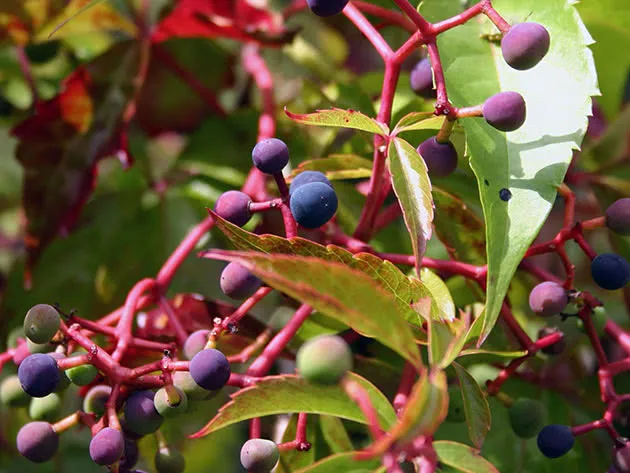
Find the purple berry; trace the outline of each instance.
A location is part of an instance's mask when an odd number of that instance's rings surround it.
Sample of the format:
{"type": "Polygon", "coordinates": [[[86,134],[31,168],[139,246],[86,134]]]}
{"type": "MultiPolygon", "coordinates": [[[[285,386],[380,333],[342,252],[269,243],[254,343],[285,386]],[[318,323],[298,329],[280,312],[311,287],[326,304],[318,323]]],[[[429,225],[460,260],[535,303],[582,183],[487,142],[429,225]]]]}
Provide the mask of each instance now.
{"type": "Polygon", "coordinates": [[[23,389],[28,394],[33,397],[43,397],[53,392],[57,386],[61,378],[55,359],[46,354],[32,354],[25,358],[20,365],[18,369],[18,376],[23,389]]]}
{"type": "Polygon", "coordinates": [[[53,429],[51,424],[47,422],[31,422],[24,425],[19,431],[17,435],[17,448],[20,454],[29,460],[36,463],[40,463],[48,461],[56,454],[59,444],[59,439],[58,435],[53,429]]]}
{"type": "Polygon", "coordinates": [[[505,60],[512,68],[519,70],[526,70],[531,68],[538,64],[547,53],[550,45],[550,37],[548,32],[545,27],[537,23],[531,22],[526,22],[512,26],[502,39],[501,44],[502,53],[505,60]]]}
{"type": "Polygon", "coordinates": [[[249,210],[249,206],[251,202],[251,198],[246,194],[239,191],[232,190],[221,194],[217,200],[214,208],[214,212],[224,219],[240,227],[246,224],[251,219],[251,213],[249,210]]]}
{"type": "Polygon", "coordinates": [[[415,65],[410,74],[410,86],[415,93],[425,98],[432,98],[436,97],[436,91],[433,87],[433,75],[431,65],[428,58],[424,58],[415,65]]]}
{"type": "Polygon", "coordinates": [[[307,0],[307,3],[312,12],[316,15],[322,17],[328,17],[336,15],[342,12],[349,0],[307,0]]]}
{"type": "Polygon", "coordinates": [[[509,91],[496,94],[487,99],[483,105],[482,112],[483,116],[488,123],[495,128],[502,131],[513,131],[521,127],[525,121],[526,117],[526,106],[523,98],[518,92],[509,91]]]}
{"type": "Polygon", "coordinates": [[[125,427],[132,432],[138,435],[146,435],[156,432],[161,426],[164,419],[156,410],[154,404],[154,393],[150,391],[140,391],[132,394],[127,400],[124,407],[125,421],[125,427]]]}
{"type": "Polygon", "coordinates": [[[417,150],[427,166],[429,174],[434,177],[445,177],[453,173],[457,166],[458,157],[457,152],[453,144],[449,140],[445,143],[438,142],[435,136],[427,139],[418,146],[417,150]]]}
{"type": "Polygon", "coordinates": [[[595,257],[591,263],[591,271],[592,277],[596,284],[602,288],[608,290],[615,290],[623,288],[630,280],[630,265],[622,256],[611,253],[602,253],[595,257]]]}
{"type": "Polygon", "coordinates": [[[623,198],[616,201],[607,208],[605,214],[606,226],[612,231],[621,235],[628,236],[630,235],[630,198],[623,198]]]}
{"type": "Polygon", "coordinates": [[[190,361],[199,351],[203,350],[208,341],[210,330],[205,329],[201,329],[196,331],[189,335],[184,344],[183,351],[185,357],[190,361]]]}
{"type": "Polygon", "coordinates": [[[532,311],[540,316],[547,317],[561,313],[569,303],[568,293],[562,285],[551,281],[546,281],[535,286],[532,290],[529,297],[529,304],[532,311]]]}
{"type": "Polygon", "coordinates": [[[335,191],[330,186],[320,182],[311,182],[296,189],[290,197],[290,205],[291,211],[298,224],[305,228],[310,229],[318,228],[326,223],[333,217],[337,210],[338,206],[338,200],[335,191]]]}
{"type": "Polygon", "coordinates": [[[270,138],[261,141],[255,146],[252,152],[252,159],[255,166],[263,173],[271,175],[280,173],[284,167],[288,164],[289,158],[289,150],[287,146],[283,141],[276,138],[270,138]]]}
{"type": "Polygon", "coordinates": [[[620,448],[613,449],[613,465],[616,470],[620,473],[630,473],[630,446],[627,445],[620,448]]]}
{"type": "Polygon", "coordinates": [[[129,469],[133,468],[139,459],[139,451],[137,441],[124,437],[124,453],[120,465],[121,469],[129,469]]]}
{"type": "Polygon", "coordinates": [[[99,465],[111,465],[117,462],[123,456],[125,446],[123,434],[118,430],[110,427],[106,427],[98,432],[92,439],[89,446],[89,453],[93,461],[99,465]]]}
{"type": "Polygon", "coordinates": [[[231,372],[230,366],[228,361],[224,354],[220,351],[215,349],[205,349],[198,353],[190,362],[189,370],[192,377],[197,384],[206,390],[215,391],[222,388],[227,382],[230,376],[231,372]]]}
{"type": "Polygon", "coordinates": [[[262,284],[261,280],[251,273],[244,267],[238,263],[232,262],[227,265],[222,272],[220,278],[220,287],[225,295],[233,299],[239,300],[248,298],[258,290],[262,284]]]}

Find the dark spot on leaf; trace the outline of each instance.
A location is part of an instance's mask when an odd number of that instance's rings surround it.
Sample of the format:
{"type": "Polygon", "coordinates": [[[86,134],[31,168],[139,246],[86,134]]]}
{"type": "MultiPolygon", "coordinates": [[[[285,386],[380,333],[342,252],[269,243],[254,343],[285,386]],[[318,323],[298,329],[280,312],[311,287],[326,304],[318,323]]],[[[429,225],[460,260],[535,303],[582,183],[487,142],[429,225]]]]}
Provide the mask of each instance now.
{"type": "Polygon", "coordinates": [[[486,179],[484,179],[484,184],[487,186],[491,185],[490,184],[488,180],[486,179]]]}
{"type": "Polygon", "coordinates": [[[510,200],[512,196],[512,194],[510,190],[506,188],[502,188],[499,192],[499,195],[500,199],[506,202],[510,200]]]}

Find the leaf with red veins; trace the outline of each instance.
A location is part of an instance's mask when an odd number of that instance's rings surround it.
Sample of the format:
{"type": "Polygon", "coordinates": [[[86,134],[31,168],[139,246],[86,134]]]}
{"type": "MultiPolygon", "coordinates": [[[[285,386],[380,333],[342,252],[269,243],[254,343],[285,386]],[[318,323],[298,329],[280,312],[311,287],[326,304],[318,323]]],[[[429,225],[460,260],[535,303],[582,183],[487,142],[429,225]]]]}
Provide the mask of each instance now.
{"type": "Polygon", "coordinates": [[[247,0],[179,0],[172,12],[159,24],[153,35],[154,42],[161,42],[173,37],[204,37],[208,38],[221,37],[242,41],[248,41],[271,46],[279,46],[292,41],[296,31],[287,30],[283,25],[281,15],[254,6],[247,0]]]}
{"type": "Polygon", "coordinates": [[[129,102],[133,88],[131,82],[135,76],[138,66],[138,49],[134,43],[122,43],[92,63],[77,69],[63,82],[61,92],[53,99],[37,104],[35,113],[14,127],[11,132],[19,141],[15,155],[24,168],[23,205],[26,218],[25,244],[27,252],[27,264],[25,283],[30,284],[30,272],[44,249],[59,235],[67,234],[75,224],[85,203],[90,196],[95,185],[99,160],[114,153],[128,155],[126,150],[118,152],[125,135],[121,136],[123,115],[129,102]]]}

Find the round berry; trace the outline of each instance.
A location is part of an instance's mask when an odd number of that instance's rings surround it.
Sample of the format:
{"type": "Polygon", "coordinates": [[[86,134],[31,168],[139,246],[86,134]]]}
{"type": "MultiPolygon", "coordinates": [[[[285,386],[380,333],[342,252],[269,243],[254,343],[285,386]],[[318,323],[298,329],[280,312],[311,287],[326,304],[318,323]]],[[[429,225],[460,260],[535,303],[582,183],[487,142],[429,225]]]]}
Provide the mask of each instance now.
{"type": "MultiPolygon", "coordinates": [[[[64,370],[58,369],[59,373],[60,379],[54,391],[55,392],[62,392],[70,386],[71,382],[64,370]]],[[[64,354],[57,352],[53,352],[47,354],[55,360],[59,360],[65,358],[64,354]]]]}
{"type": "Polygon", "coordinates": [[[560,355],[566,348],[566,342],[564,336],[560,330],[554,327],[544,327],[539,330],[538,335],[538,339],[541,339],[555,333],[561,333],[562,337],[559,341],[540,350],[545,354],[553,356],[560,355]]]}
{"type": "Polygon", "coordinates": [[[139,451],[137,441],[124,437],[124,451],[122,459],[121,457],[120,467],[122,471],[129,470],[135,466],[139,459],[139,451]]]}
{"type": "Polygon", "coordinates": [[[105,385],[98,385],[91,388],[87,393],[83,401],[83,409],[86,413],[90,413],[94,414],[98,417],[102,416],[105,412],[106,408],[104,407],[112,392],[112,387],[105,385]]]}
{"type": "Polygon", "coordinates": [[[630,280],[630,265],[622,256],[611,253],[602,253],[595,257],[591,263],[591,271],[592,277],[595,283],[602,288],[608,290],[616,290],[624,287],[630,280]]]}
{"type": "Polygon", "coordinates": [[[125,444],[123,434],[118,430],[110,427],[106,427],[98,432],[92,439],[89,446],[89,452],[92,460],[99,465],[111,465],[117,462],[123,456],[125,444]]]}
{"type": "Polygon", "coordinates": [[[460,423],[465,422],[466,418],[463,398],[459,386],[450,386],[448,392],[449,390],[449,402],[446,420],[453,423],[460,423]]]}
{"type": "Polygon", "coordinates": [[[289,192],[291,194],[297,189],[302,186],[309,183],[314,182],[318,182],[323,183],[327,185],[332,188],[332,185],[324,173],[317,171],[312,171],[308,170],[301,173],[294,177],[290,185],[289,192]]]}
{"type": "Polygon", "coordinates": [[[50,423],[38,421],[25,424],[18,432],[16,441],[18,450],[20,454],[29,460],[36,463],[42,463],[50,460],[56,454],[59,444],[59,437],[52,427],[50,423]]]}
{"type": "Polygon", "coordinates": [[[538,64],[547,53],[550,45],[550,37],[548,32],[545,27],[537,23],[531,22],[515,24],[503,37],[501,43],[502,54],[506,62],[513,68],[519,70],[526,70],[531,68],[538,64]]]}
{"type": "Polygon", "coordinates": [[[539,449],[543,455],[549,458],[558,458],[564,455],[570,451],[574,444],[574,437],[569,427],[564,425],[552,424],[544,427],[539,433],[537,439],[537,444],[539,449]]]}
{"type": "Polygon", "coordinates": [[[605,218],[606,226],[611,230],[616,233],[626,236],[630,236],[630,198],[623,198],[616,201],[607,208],[605,212],[605,218]]]}
{"type": "MultiPolygon", "coordinates": [[[[90,364],[85,364],[78,366],[67,369],[65,372],[72,383],[78,386],[85,386],[93,382],[97,375],[98,375],[98,371],[96,367],[90,364]]],[[[72,355],[77,355],[80,353],[75,353],[72,355]]]]}
{"type": "Polygon", "coordinates": [[[277,445],[273,441],[265,439],[256,438],[246,441],[243,445],[240,454],[240,458],[242,466],[251,473],[269,473],[275,466],[278,462],[279,458],[279,451],[277,445]]]}
{"type": "Polygon", "coordinates": [[[60,412],[62,404],[61,397],[56,393],[52,393],[42,398],[33,398],[30,403],[29,408],[29,416],[34,420],[54,421],[58,416],[60,412]]]}
{"type": "Polygon", "coordinates": [[[25,358],[20,365],[18,369],[18,376],[23,389],[28,394],[33,397],[43,397],[53,392],[57,386],[61,378],[55,359],[46,354],[32,354],[25,358]]]}
{"type": "Polygon", "coordinates": [[[50,343],[46,343],[38,344],[27,338],[27,343],[28,349],[30,354],[41,353],[48,353],[54,350],[55,346],[50,343]]]}
{"type": "Polygon", "coordinates": [[[517,92],[510,91],[498,93],[492,96],[485,101],[482,108],[482,113],[484,118],[490,125],[499,130],[504,131],[513,131],[521,127],[525,121],[526,117],[526,106],[523,97],[517,92]]]}
{"type": "Polygon", "coordinates": [[[627,445],[620,448],[615,448],[613,451],[613,460],[612,462],[615,469],[620,473],[630,473],[630,446],[627,445]]]}
{"type": "Polygon", "coordinates": [[[154,461],[157,473],[183,473],[186,465],[184,456],[177,450],[171,447],[160,447],[155,456],[154,461]]]}
{"type": "Polygon", "coordinates": [[[173,376],[173,384],[178,388],[183,391],[190,400],[207,400],[213,398],[217,393],[217,391],[209,391],[203,388],[196,383],[188,371],[176,371],[173,376]]]}
{"type": "Polygon", "coordinates": [[[208,341],[210,330],[205,329],[201,329],[196,331],[189,335],[184,344],[183,349],[184,356],[189,360],[190,360],[200,351],[204,349],[208,341]]]}
{"type": "Polygon", "coordinates": [[[349,0],[307,0],[307,3],[312,12],[316,15],[322,17],[328,17],[336,15],[342,12],[349,0]]]}
{"type": "Polygon", "coordinates": [[[526,439],[532,438],[538,434],[542,428],[544,424],[546,416],[546,410],[544,404],[536,400],[524,398],[520,398],[514,402],[508,411],[511,428],[518,437],[526,439]]]}
{"type": "Polygon", "coordinates": [[[529,306],[533,312],[540,316],[547,317],[561,313],[569,303],[568,293],[562,285],[551,281],[546,281],[535,286],[532,290],[529,296],[529,306]]]}
{"type": "Polygon", "coordinates": [[[433,87],[433,74],[429,58],[424,58],[415,65],[410,74],[410,86],[415,93],[425,98],[432,98],[436,97],[436,91],[433,87]]]}
{"type": "Polygon", "coordinates": [[[154,404],[156,409],[159,414],[165,417],[174,417],[186,411],[188,406],[188,402],[186,394],[180,389],[174,386],[171,388],[175,391],[169,399],[168,390],[164,387],[158,390],[155,395],[154,404]]]}
{"type": "Polygon", "coordinates": [[[4,379],[0,385],[0,400],[6,407],[24,407],[29,405],[31,398],[24,390],[17,375],[13,375],[4,379]]]}
{"type": "Polygon", "coordinates": [[[251,198],[246,194],[239,191],[232,190],[221,194],[217,200],[214,208],[214,212],[224,219],[240,227],[246,224],[250,219],[252,214],[249,210],[249,206],[251,202],[251,198]]]}
{"type": "Polygon", "coordinates": [[[24,333],[28,339],[37,344],[42,344],[50,342],[60,327],[60,318],[59,314],[55,308],[46,304],[38,304],[31,308],[27,313],[24,320],[24,333]]]}
{"type": "Polygon", "coordinates": [[[205,349],[200,352],[190,361],[189,370],[192,377],[197,384],[206,390],[215,391],[221,389],[228,382],[231,372],[230,365],[226,357],[221,351],[214,349],[205,349]]]}
{"type": "Polygon", "coordinates": [[[298,371],[304,379],[313,384],[330,385],[336,384],[353,366],[353,356],[350,348],[343,338],[335,335],[323,335],[309,340],[301,346],[297,354],[296,361],[296,366],[298,371]]]}
{"type": "Polygon", "coordinates": [[[442,143],[437,141],[436,137],[430,137],[418,146],[417,151],[423,159],[427,167],[429,175],[436,177],[445,177],[453,173],[457,166],[458,157],[457,152],[453,144],[449,141],[442,143]]]}
{"type": "Polygon", "coordinates": [[[293,215],[297,222],[303,227],[309,229],[313,229],[318,228],[326,223],[333,217],[337,210],[338,206],[338,201],[335,191],[327,184],[320,182],[311,182],[296,189],[290,197],[290,207],[293,215]]]}
{"type": "Polygon", "coordinates": [[[222,272],[220,278],[220,286],[224,294],[229,297],[236,300],[246,299],[255,293],[262,285],[262,281],[250,272],[244,267],[236,262],[232,262],[227,265],[222,272]]]}
{"type": "Polygon", "coordinates": [[[154,393],[151,391],[139,391],[133,393],[127,400],[125,404],[124,411],[126,424],[126,428],[137,435],[146,435],[156,432],[161,426],[164,419],[156,410],[154,404],[154,393]]]}
{"type": "Polygon", "coordinates": [[[289,163],[289,150],[287,146],[283,141],[276,138],[268,138],[257,143],[252,152],[252,159],[255,166],[262,172],[266,174],[273,175],[281,172],[284,167],[289,163]]]}

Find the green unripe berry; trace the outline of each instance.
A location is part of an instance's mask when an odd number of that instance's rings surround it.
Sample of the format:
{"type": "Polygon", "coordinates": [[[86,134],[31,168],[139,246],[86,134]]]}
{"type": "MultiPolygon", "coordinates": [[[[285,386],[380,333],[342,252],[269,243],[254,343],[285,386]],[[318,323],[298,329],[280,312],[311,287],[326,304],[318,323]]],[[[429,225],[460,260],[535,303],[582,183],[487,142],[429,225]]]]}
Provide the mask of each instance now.
{"type": "Polygon", "coordinates": [[[0,385],[0,401],[8,407],[24,407],[28,405],[31,398],[23,389],[17,374],[4,379],[0,385]]]}
{"type": "Polygon", "coordinates": [[[518,437],[525,439],[533,438],[538,434],[545,424],[546,418],[546,410],[544,404],[536,400],[525,398],[520,398],[512,404],[508,411],[511,428],[518,437]]]}
{"type": "Polygon", "coordinates": [[[275,466],[278,462],[279,458],[279,452],[277,444],[270,440],[257,438],[248,440],[244,443],[240,453],[240,458],[242,466],[251,473],[269,473],[275,466]]]}
{"type": "Polygon", "coordinates": [[[178,451],[171,447],[161,447],[156,453],[154,461],[157,473],[183,473],[185,469],[185,457],[178,451]]]}
{"type": "Polygon", "coordinates": [[[188,398],[192,401],[199,400],[207,400],[213,398],[219,391],[210,391],[203,388],[196,383],[188,371],[178,371],[173,374],[173,385],[185,393],[188,398]]]}
{"type": "Polygon", "coordinates": [[[24,338],[24,336],[23,327],[16,327],[10,331],[7,337],[7,347],[10,348],[16,348],[18,344],[18,338],[24,338]]]}
{"type": "Polygon", "coordinates": [[[450,386],[448,392],[449,390],[449,404],[446,419],[448,422],[459,423],[466,421],[464,403],[460,388],[459,386],[450,386]]]}
{"type": "Polygon", "coordinates": [[[333,385],[339,382],[346,372],[352,369],[353,363],[352,353],[349,346],[341,337],[334,335],[324,335],[312,339],[306,342],[298,351],[296,361],[298,371],[307,381],[314,384],[333,385]]]}
{"type": "Polygon", "coordinates": [[[154,404],[158,413],[164,417],[174,417],[186,411],[188,406],[188,402],[187,397],[183,390],[173,386],[172,388],[175,392],[171,394],[170,399],[168,389],[164,387],[156,392],[154,399],[154,404]]]}
{"type": "Polygon", "coordinates": [[[27,343],[28,349],[30,354],[43,353],[49,353],[55,349],[55,346],[49,343],[36,343],[31,340],[27,338],[27,343]]]}
{"type": "MultiPolygon", "coordinates": [[[[67,369],[65,372],[72,383],[78,386],[85,386],[91,383],[95,379],[98,374],[98,371],[96,367],[90,364],[86,364],[67,369]]],[[[80,354],[78,353],[74,353],[72,356],[80,354]]]]}
{"type": "Polygon", "coordinates": [[[99,417],[105,413],[106,409],[105,405],[112,392],[112,387],[105,385],[98,385],[91,388],[86,395],[83,402],[83,411],[87,413],[92,413],[99,417]]]}
{"type": "Polygon", "coordinates": [[[51,422],[57,419],[58,416],[61,409],[62,402],[61,398],[58,394],[54,392],[42,398],[33,398],[30,403],[29,408],[29,415],[33,420],[40,421],[47,421],[51,422]]]}
{"type": "Polygon", "coordinates": [[[60,318],[59,314],[55,308],[46,304],[38,304],[31,308],[27,313],[24,320],[24,332],[27,338],[33,342],[39,344],[50,342],[60,327],[60,318]]]}

